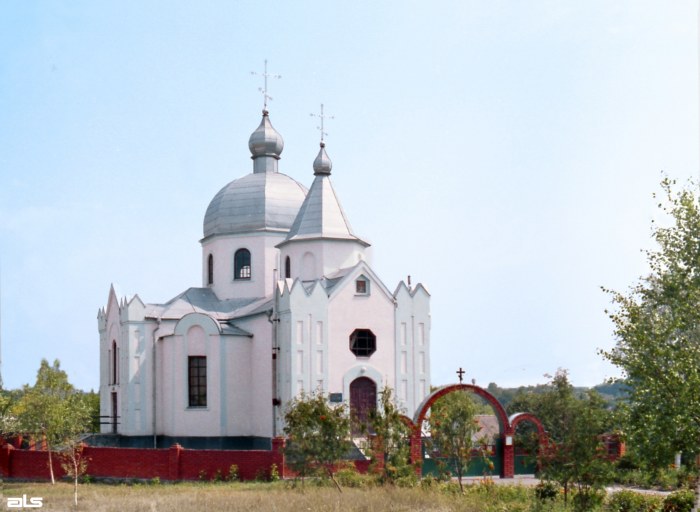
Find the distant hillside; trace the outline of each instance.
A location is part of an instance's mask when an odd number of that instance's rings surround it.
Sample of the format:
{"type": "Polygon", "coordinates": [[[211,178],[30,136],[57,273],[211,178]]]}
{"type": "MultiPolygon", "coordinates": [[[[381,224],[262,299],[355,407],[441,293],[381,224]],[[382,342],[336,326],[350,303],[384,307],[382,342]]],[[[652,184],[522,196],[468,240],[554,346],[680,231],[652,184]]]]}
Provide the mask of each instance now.
{"type": "MultiPolygon", "coordinates": [[[[506,409],[516,396],[521,393],[541,393],[547,390],[548,386],[543,384],[532,386],[523,386],[515,388],[500,388],[497,384],[492,382],[486,387],[487,391],[496,397],[506,409]]],[[[597,385],[592,388],[582,387],[576,387],[574,388],[577,393],[583,393],[591,389],[597,391],[603,398],[607,402],[612,405],[625,397],[625,384],[618,382],[614,383],[604,383],[597,385]]]]}

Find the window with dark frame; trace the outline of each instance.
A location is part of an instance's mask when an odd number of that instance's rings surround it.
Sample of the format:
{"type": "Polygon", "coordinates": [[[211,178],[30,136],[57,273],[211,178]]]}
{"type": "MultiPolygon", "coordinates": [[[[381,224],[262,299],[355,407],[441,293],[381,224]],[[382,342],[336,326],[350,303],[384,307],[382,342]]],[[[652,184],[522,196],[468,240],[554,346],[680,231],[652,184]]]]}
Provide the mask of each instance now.
{"type": "Polygon", "coordinates": [[[358,357],[370,357],[376,350],[376,337],[372,331],[368,329],[356,329],[350,336],[350,349],[353,354],[358,357]]]}
{"type": "Polygon", "coordinates": [[[188,373],[189,395],[189,407],[206,407],[207,403],[207,381],[206,356],[188,356],[188,373]]]}
{"type": "Polygon", "coordinates": [[[111,358],[112,359],[111,364],[111,380],[110,384],[114,385],[118,384],[118,351],[116,341],[113,341],[112,345],[111,358]]]}
{"type": "Polygon", "coordinates": [[[208,258],[207,273],[208,271],[207,278],[207,284],[212,285],[214,280],[213,255],[209,254],[208,258]]]}
{"type": "Polygon", "coordinates": [[[249,250],[245,249],[238,249],[234,256],[234,280],[249,280],[251,277],[251,255],[249,250]]]}
{"type": "Polygon", "coordinates": [[[368,284],[366,280],[362,278],[361,278],[357,280],[356,281],[356,293],[359,294],[367,294],[368,292],[368,284]]]}
{"type": "Polygon", "coordinates": [[[291,261],[289,256],[287,256],[285,260],[285,278],[291,278],[291,261]]]}

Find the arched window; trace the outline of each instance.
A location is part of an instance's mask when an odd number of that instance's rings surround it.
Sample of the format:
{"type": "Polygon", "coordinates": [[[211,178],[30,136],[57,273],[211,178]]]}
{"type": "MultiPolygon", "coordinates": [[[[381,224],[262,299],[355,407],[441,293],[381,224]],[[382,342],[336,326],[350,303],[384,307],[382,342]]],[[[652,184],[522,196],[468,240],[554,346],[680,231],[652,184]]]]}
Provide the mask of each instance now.
{"type": "Polygon", "coordinates": [[[291,261],[289,256],[287,256],[285,260],[285,278],[291,278],[291,261]]]}
{"type": "Polygon", "coordinates": [[[115,340],[112,344],[111,357],[111,380],[110,384],[118,384],[118,362],[117,345],[115,340]]]}
{"type": "Polygon", "coordinates": [[[246,249],[238,249],[234,256],[234,280],[249,280],[251,277],[251,257],[250,252],[246,249]]]}
{"type": "Polygon", "coordinates": [[[213,259],[213,255],[209,254],[208,258],[207,267],[207,284],[209,285],[213,284],[214,276],[214,270],[213,266],[214,264],[213,259]]]}

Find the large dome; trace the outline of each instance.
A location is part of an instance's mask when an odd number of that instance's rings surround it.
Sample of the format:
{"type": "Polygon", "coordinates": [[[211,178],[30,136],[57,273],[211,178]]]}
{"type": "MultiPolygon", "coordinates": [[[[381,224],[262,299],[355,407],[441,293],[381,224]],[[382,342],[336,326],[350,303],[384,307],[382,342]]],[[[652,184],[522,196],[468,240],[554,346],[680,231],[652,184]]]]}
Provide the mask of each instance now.
{"type": "Polygon", "coordinates": [[[220,235],[241,234],[262,231],[274,231],[285,232],[290,229],[305,198],[307,189],[290,177],[277,172],[267,172],[263,173],[252,173],[231,182],[219,191],[209,204],[204,219],[203,230],[204,238],[220,235]]]}

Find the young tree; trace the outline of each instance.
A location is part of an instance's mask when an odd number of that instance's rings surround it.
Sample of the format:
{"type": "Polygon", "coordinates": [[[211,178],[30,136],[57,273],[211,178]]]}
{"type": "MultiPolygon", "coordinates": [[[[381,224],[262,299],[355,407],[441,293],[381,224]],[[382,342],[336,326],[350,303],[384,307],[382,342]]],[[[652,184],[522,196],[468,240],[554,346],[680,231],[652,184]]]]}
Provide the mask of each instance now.
{"type": "Polygon", "coordinates": [[[670,216],[671,224],[666,227],[655,225],[652,234],[658,248],[646,251],[650,272],[626,293],[605,289],[611,296],[615,309],[607,312],[614,323],[617,342],[613,349],[601,352],[604,357],[622,370],[627,388],[628,435],[632,443],[640,448],[639,455],[657,467],[667,464],[678,450],[690,454],[698,454],[700,435],[700,209],[693,181],[679,191],[674,190],[675,182],[665,177],[661,184],[663,194],[658,207],[670,216]]]}
{"type": "Polygon", "coordinates": [[[52,483],[55,483],[52,452],[58,446],[75,438],[88,430],[91,423],[90,410],[75,389],[68,381],[67,375],[60,367],[60,362],[56,359],[51,366],[47,360],[43,359],[37,374],[36,384],[32,387],[26,386],[22,397],[16,405],[15,410],[20,431],[30,434],[39,439],[46,441],[49,459],[49,467],[52,483]]]}
{"type": "Polygon", "coordinates": [[[567,372],[560,369],[546,386],[543,392],[517,396],[514,406],[532,413],[540,419],[548,433],[548,446],[540,455],[541,476],[545,479],[555,481],[563,487],[566,501],[573,486],[578,490],[575,503],[579,510],[589,510],[597,493],[612,477],[612,466],[608,459],[602,436],[611,430],[611,415],[599,394],[594,391],[587,391],[578,397],[569,381],[567,372]]]}
{"type": "Polygon", "coordinates": [[[345,405],[332,406],[325,395],[319,392],[312,394],[303,394],[292,401],[286,410],[284,431],[287,437],[287,445],[284,450],[287,463],[302,478],[319,471],[329,477],[337,487],[338,491],[342,491],[334,475],[338,463],[350,450],[352,446],[350,439],[350,422],[345,405]]]}
{"type": "Polygon", "coordinates": [[[476,405],[471,397],[467,392],[457,391],[448,394],[439,399],[431,408],[429,419],[431,445],[442,456],[450,459],[456,472],[460,488],[463,492],[462,478],[466,473],[471,461],[472,451],[476,445],[474,437],[479,430],[479,425],[476,416],[476,405]]]}
{"type": "Polygon", "coordinates": [[[397,478],[413,475],[413,468],[410,463],[410,439],[411,431],[409,426],[404,422],[401,412],[394,402],[392,389],[386,386],[380,393],[380,402],[378,408],[369,412],[369,426],[373,436],[371,447],[371,452],[376,455],[380,455],[383,461],[383,466],[381,472],[381,479],[385,482],[395,482],[397,478]]]}
{"type": "Polygon", "coordinates": [[[85,446],[80,436],[83,431],[81,427],[89,423],[92,416],[92,403],[86,399],[86,395],[76,393],[68,397],[63,409],[65,415],[64,424],[71,426],[63,434],[59,454],[61,465],[67,476],[73,480],[74,488],[74,507],[78,508],[78,487],[80,478],[86,473],[88,461],[84,453],[85,446]]]}

